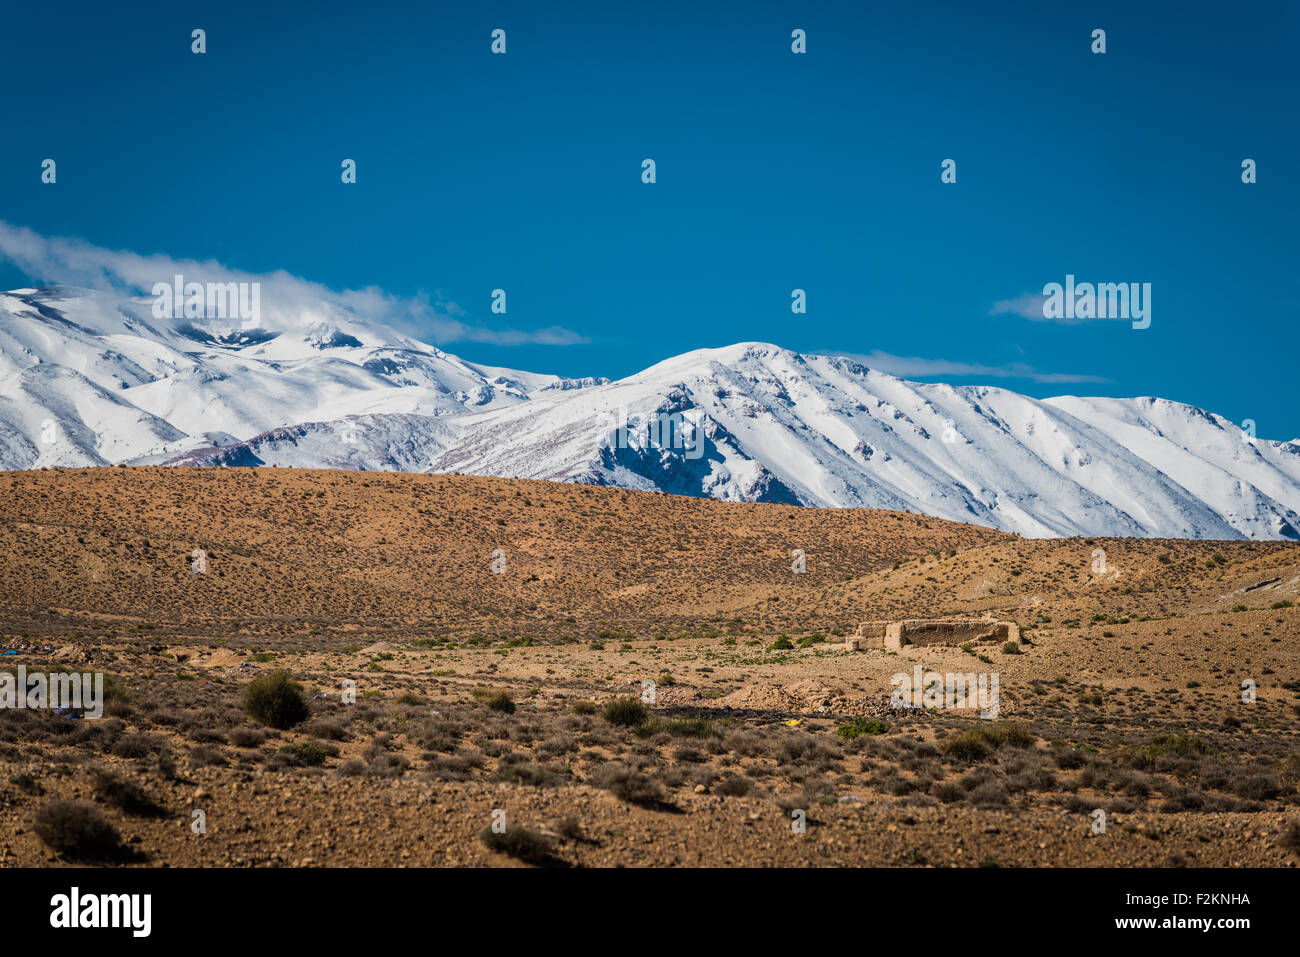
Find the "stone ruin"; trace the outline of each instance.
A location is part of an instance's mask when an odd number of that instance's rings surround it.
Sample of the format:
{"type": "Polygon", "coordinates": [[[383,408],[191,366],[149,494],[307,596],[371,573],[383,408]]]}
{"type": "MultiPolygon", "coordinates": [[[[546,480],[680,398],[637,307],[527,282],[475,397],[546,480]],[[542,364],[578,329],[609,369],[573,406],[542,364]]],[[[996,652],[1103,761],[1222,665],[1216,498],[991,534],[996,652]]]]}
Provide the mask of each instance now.
{"type": "Polygon", "coordinates": [[[1020,642],[1020,629],[1017,623],[987,619],[908,619],[897,621],[864,621],[846,641],[848,650],[882,649],[889,651],[900,651],[903,645],[935,645],[958,646],[968,643],[974,644],[1003,643],[1009,641],[1020,642]]]}

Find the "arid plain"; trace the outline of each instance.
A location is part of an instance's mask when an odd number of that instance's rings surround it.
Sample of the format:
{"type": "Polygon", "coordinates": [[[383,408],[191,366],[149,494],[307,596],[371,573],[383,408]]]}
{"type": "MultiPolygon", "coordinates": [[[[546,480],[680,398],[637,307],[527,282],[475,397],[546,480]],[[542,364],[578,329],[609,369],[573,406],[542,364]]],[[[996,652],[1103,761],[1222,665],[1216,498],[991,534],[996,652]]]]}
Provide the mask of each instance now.
{"type": "Polygon", "coordinates": [[[1300,544],[1089,539],[1031,540],[908,513],[739,504],[584,486],[461,476],[274,469],[101,468],[0,473],[0,648],[4,670],[103,672],[110,698],[99,720],[15,708],[0,711],[0,867],[80,863],[242,866],[462,865],[643,866],[1296,866],[1300,845],[1300,544]],[[991,617],[1020,625],[1021,641],[851,650],[844,642],[864,620],[991,617]],[[997,718],[946,707],[894,708],[892,677],[922,670],[998,676],[997,718]],[[269,720],[249,689],[257,681],[300,692],[307,711],[269,720]]]}

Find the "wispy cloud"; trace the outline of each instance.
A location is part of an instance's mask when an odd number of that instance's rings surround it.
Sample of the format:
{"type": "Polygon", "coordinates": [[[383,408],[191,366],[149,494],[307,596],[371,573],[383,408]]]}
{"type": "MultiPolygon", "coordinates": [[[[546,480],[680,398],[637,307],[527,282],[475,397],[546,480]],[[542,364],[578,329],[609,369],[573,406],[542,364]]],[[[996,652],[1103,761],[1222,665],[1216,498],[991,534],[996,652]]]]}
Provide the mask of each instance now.
{"type": "Polygon", "coordinates": [[[169,282],[176,273],[196,282],[260,282],[263,325],[275,329],[278,323],[295,324],[305,315],[320,314],[322,306],[343,309],[359,317],[386,324],[410,336],[435,343],[470,342],[509,346],[526,344],[567,345],[588,342],[586,338],[560,325],[531,330],[482,328],[461,320],[467,312],[455,303],[421,294],[413,297],[394,296],[374,286],[338,291],[280,270],[265,275],[234,269],[214,260],[177,259],[161,254],[145,255],[100,247],[78,239],[43,236],[29,229],[0,221],[0,256],[39,282],[67,284],[111,291],[125,295],[147,294],[156,282],[169,282]]]}
{"type": "Polygon", "coordinates": [[[1019,362],[996,366],[950,360],[899,356],[879,351],[874,351],[868,354],[839,353],[877,370],[902,377],[997,378],[1020,379],[1042,383],[1106,383],[1111,380],[1099,376],[1073,373],[1042,372],[1025,363],[1019,362]]]}
{"type": "Polygon", "coordinates": [[[1048,317],[1044,313],[1045,294],[1025,292],[1015,298],[996,301],[989,311],[989,316],[1013,315],[1036,322],[1049,322],[1065,325],[1073,325],[1092,322],[1129,321],[1128,317],[1110,316],[1079,317],[1075,315],[1048,317]]]}
{"type": "Polygon", "coordinates": [[[1038,321],[1045,321],[1043,306],[1044,302],[1044,296],[1040,294],[1024,293],[1017,298],[996,301],[990,310],[989,315],[1015,315],[1028,319],[1038,321]]]}

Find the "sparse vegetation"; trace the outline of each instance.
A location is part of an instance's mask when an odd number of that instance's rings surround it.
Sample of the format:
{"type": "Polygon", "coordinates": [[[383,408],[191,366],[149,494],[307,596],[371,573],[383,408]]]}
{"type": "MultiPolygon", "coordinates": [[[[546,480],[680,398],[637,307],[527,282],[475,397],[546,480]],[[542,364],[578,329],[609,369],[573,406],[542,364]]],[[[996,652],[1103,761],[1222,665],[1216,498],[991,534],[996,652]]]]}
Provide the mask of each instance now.
{"type": "Polygon", "coordinates": [[[1035,737],[1021,725],[1010,723],[981,724],[951,736],[945,740],[941,749],[944,754],[959,761],[972,762],[985,760],[995,751],[1004,746],[1015,748],[1028,748],[1034,744],[1035,737]]]}
{"type": "Polygon", "coordinates": [[[864,735],[881,735],[888,731],[888,724],[878,719],[865,717],[859,717],[840,725],[836,729],[836,736],[843,741],[852,741],[864,735]]]}
{"type": "Polygon", "coordinates": [[[307,703],[304,699],[302,686],[293,680],[288,670],[277,670],[255,677],[245,690],[244,707],[251,718],[267,726],[281,730],[290,728],[306,720],[310,713],[307,703]]]}
{"type": "Polygon", "coordinates": [[[36,835],[46,846],[69,859],[83,861],[107,861],[121,856],[122,851],[120,835],[117,829],[101,810],[87,803],[64,799],[56,799],[41,807],[36,814],[33,827],[36,835]]]}
{"type": "Polygon", "coordinates": [[[1022,539],[902,513],[746,506],[600,488],[457,476],[215,469],[194,478],[170,469],[132,468],[129,522],[99,469],[0,475],[0,519],[42,527],[38,545],[11,533],[0,591],[0,643],[50,671],[112,668],[115,689],[101,721],[16,709],[0,715],[0,827],[13,834],[0,863],[44,867],[55,852],[68,862],[188,865],[605,865],[698,863],[805,864],[810,843],[773,839],[795,808],[806,813],[820,863],[923,866],[996,861],[1004,866],[1230,864],[1245,845],[1263,866],[1294,866],[1299,855],[1300,620],[1289,597],[1300,545],[1268,542],[1103,542],[1123,579],[1088,575],[1091,541],[1022,539]],[[1013,644],[961,632],[962,646],[893,650],[826,645],[873,619],[998,617],[1018,605],[1025,639],[996,722],[978,719],[970,707],[891,708],[890,677],[918,662],[940,671],[996,671],[1013,644]],[[772,540],[837,544],[816,577],[772,575],[772,540]],[[483,560],[502,526],[522,550],[507,576],[492,576],[483,560]],[[199,582],[176,561],[218,529],[227,545],[209,552],[209,579],[199,582]],[[510,809],[505,834],[464,844],[496,806],[510,809]],[[1101,807],[1118,839],[1082,843],[1090,814],[1101,807]],[[187,813],[221,808],[202,840],[188,830],[187,813]],[[212,510],[201,528],[181,504],[192,500],[212,510]],[[652,706],[634,690],[649,676],[660,689],[652,706]],[[1244,679],[1258,683],[1258,701],[1240,702],[1244,679]],[[271,686],[265,703],[250,709],[252,689],[271,686]],[[81,806],[74,814],[45,811],[59,800],[81,806]],[[221,488],[243,497],[223,513],[221,488]],[[952,841],[976,828],[980,847],[952,841]],[[339,694],[355,678],[355,701],[339,694]]]}
{"type": "Polygon", "coordinates": [[[541,867],[550,867],[563,866],[563,862],[555,856],[553,842],[550,838],[525,828],[513,827],[498,832],[489,827],[480,832],[480,840],[489,850],[509,856],[528,864],[541,867]]]}
{"type": "Polygon", "coordinates": [[[602,713],[603,718],[609,723],[619,726],[630,727],[640,724],[648,718],[648,711],[645,706],[638,698],[626,696],[612,699],[604,706],[602,713]]]}

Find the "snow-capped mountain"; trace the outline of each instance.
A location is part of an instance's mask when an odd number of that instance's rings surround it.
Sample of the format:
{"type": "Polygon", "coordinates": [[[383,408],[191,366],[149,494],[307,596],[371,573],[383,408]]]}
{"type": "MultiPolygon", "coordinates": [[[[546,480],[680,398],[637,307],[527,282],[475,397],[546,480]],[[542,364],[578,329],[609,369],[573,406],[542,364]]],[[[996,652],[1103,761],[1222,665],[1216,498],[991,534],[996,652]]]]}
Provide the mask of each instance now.
{"type": "Polygon", "coordinates": [[[150,298],[132,299],[65,286],[0,293],[0,467],[9,469],[64,465],[161,462],[197,449],[230,446],[270,430],[312,421],[330,421],[378,412],[432,418],[525,402],[532,393],[589,386],[605,380],[575,380],[475,365],[326,303],[294,320],[280,320],[277,329],[243,329],[227,320],[156,320],[150,298]]]}
{"type": "Polygon", "coordinates": [[[434,470],[560,479],[742,500],[903,509],[992,526],[1034,537],[1081,534],[1214,538],[1295,538],[1300,527],[1300,443],[1248,441],[1236,425],[1200,409],[1160,399],[1032,399],[1004,389],[915,383],[881,373],[846,358],[802,355],[767,344],[752,343],[680,355],[618,382],[574,395],[539,397],[527,404],[467,417],[460,439],[436,460],[434,470]],[[646,443],[642,423],[675,412],[702,423],[704,454],[692,460],[687,449],[646,443]],[[608,432],[626,408],[630,442],[610,442],[608,432]]]}
{"type": "Polygon", "coordinates": [[[0,294],[0,467],[116,463],[268,465],[472,473],[591,483],[735,500],[903,509],[992,526],[1029,536],[1084,535],[1271,539],[1300,537],[1300,443],[1252,439],[1225,418],[1164,399],[1030,398],[1002,389],[909,382],[835,356],[806,356],[760,342],[689,352],[618,381],[538,375],[476,365],[330,306],[274,330],[240,330],[152,319],[148,302],[58,287],[0,294]]]}

